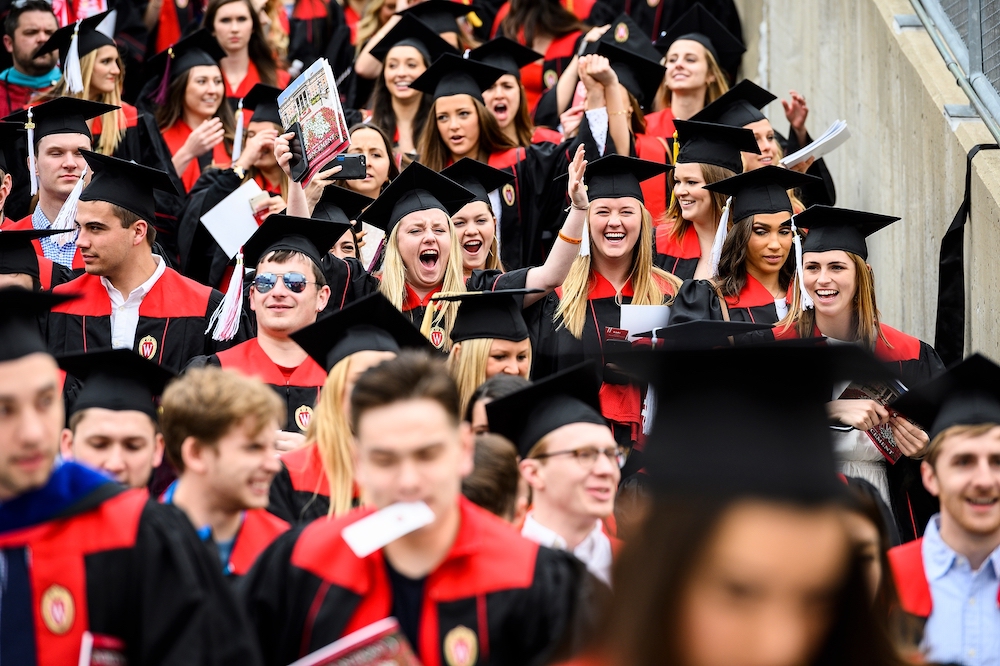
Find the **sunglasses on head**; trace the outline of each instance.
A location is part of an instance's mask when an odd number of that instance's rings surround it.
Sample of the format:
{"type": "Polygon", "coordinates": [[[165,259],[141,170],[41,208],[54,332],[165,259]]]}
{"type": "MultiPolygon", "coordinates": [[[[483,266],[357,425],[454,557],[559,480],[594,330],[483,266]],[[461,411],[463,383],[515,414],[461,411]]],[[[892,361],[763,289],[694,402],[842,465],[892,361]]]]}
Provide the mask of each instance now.
{"type": "MultiPolygon", "coordinates": [[[[303,293],[308,284],[316,284],[308,280],[304,274],[297,272],[289,272],[280,276],[285,288],[294,293],[303,293]]],[[[258,292],[264,294],[270,291],[276,286],[279,276],[269,272],[257,274],[254,278],[253,284],[258,292]]]]}

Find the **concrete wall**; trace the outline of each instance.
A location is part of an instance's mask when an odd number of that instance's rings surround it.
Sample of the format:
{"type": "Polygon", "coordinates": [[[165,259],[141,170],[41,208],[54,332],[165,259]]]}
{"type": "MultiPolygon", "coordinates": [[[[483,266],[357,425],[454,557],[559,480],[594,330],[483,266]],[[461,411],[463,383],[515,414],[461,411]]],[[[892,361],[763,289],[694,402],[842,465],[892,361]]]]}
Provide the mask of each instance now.
{"type": "MultiPolygon", "coordinates": [[[[748,45],[743,74],[785,98],[791,88],[803,93],[810,107],[808,127],[815,137],[837,118],[847,120],[853,138],[826,159],[837,183],[838,205],[903,217],[902,221],[875,235],[870,242],[870,262],[875,271],[879,305],[886,323],[933,343],[938,279],[937,265],[940,241],[963,198],[966,154],[976,144],[994,141],[980,120],[955,122],[944,115],[944,104],[968,104],[924,29],[894,30],[894,14],[914,14],[909,0],[737,0],[748,45]]],[[[967,312],[966,349],[1000,359],[997,296],[1000,285],[1000,203],[1000,151],[984,151],[974,160],[972,220],[966,230],[967,312]]],[[[777,101],[766,112],[780,132],[789,131],[781,105],[777,101]]]]}

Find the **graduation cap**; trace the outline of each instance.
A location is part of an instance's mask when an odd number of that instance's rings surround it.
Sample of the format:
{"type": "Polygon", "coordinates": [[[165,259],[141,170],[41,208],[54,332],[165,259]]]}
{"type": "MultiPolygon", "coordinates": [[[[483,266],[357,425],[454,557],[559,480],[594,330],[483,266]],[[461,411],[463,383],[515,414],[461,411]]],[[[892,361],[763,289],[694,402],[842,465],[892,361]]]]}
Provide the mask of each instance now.
{"type": "Polygon", "coordinates": [[[771,102],[778,98],[772,93],[745,79],[693,116],[691,120],[716,123],[740,127],[766,119],[761,110],[771,102]]]}
{"type": "Polygon", "coordinates": [[[411,15],[404,13],[396,24],[370,51],[370,55],[383,62],[391,49],[397,46],[410,46],[417,49],[423,56],[428,66],[445,53],[456,53],[455,49],[425,23],[411,15]]]}
{"type": "Polygon", "coordinates": [[[297,217],[280,214],[270,215],[243,246],[244,259],[247,265],[255,266],[269,253],[279,250],[287,250],[301,253],[308,257],[321,269],[322,258],[336,242],[351,226],[349,221],[340,222],[297,217]]]}
{"type": "Polygon", "coordinates": [[[219,61],[227,55],[215,37],[206,29],[202,28],[155,55],[146,62],[146,74],[151,78],[160,77],[160,83],[152,95],[154,103],[162,105],[167,102],[167,90],[170,83],[196,66],[219,66],[219,61]]]}
{"type": "Polygon", "coordinates": [[[653,99],[658,88],[664,77],[665,69],[659,62],[659,55],[655,53],[655,59],[644,57],[636,52],[624,49],[610,42],[600,41],[597,50],[597,54],[607,57],[620,82],[628,91],[632,93],[642,106],[648,108],[653,99]]]}
{"type": "Polygon", "coordinates": [[[156,398],[161,395],[165,387],[176,375],[173,371],[146,359],[129,349],[109,349],[65,356],[57,359],[61,368],[84,383],[69,412],[68,417],[89,408],[101,408],[116,411],[137,411],[147,414],[154,422],[158,420],[156,398]]]}
{"type": "Polygon", "coordinates": [[[640,348],[648,346],[657,349],[661,348],[680,349],[707,349],[728,346],[731,337],[774,328],[771,324],[738,321],[704,320],[686,321],[658,328],[652,331],[635,334],[636,341],[633,345],[640,348]]]}
{"type": "Polygon", "coordinates": [[[374,293],[332,314],[322,317],[314,323],[292,334],[291,339],[328,372],[340,361],[355,353],[363,351],[382,351],[397,352],[407,348],[430,351],[434,349],[428,339],[380,293],[374,293]]]}
{"type": "Polygon", "coordinates": [[[659,62],[662,58],[662,54],[655,48],[643,29],[627,14],[623,12],[616,17],[609,25],[608,29],[595,43],[589,44],[584,53],[596,53],[601,43],[607,43],[629,51],[648,60],[653,60],[659,62]]]}
{"type": "Polygon", "coordinates": [[[552,375],[517,392],[490,402],[486,406],[491,432],[504,436],[516,445],[519,455],[526,457],[539,441],[551,432],[565,425],[576,423],[590,423],[607,426],[607,420],[601,415],[599,398],[600,382],[595,367],[592,363],[584,363],[552,375]]]}
{"type": "Polygon", "coordinates": [[[16,287],[0,288],[0,340],[4,340],[0,347],[0,362],[16,360],[34,353],[48,353],[46,342],[40,328],[38,318],[55,306],[74,299],[77,295],[55,294],[48,292],[36,292],[16,287]]]}
{"type": "Polygon", "coordinates": [[[23,155],[19,149],[22,138],[22,126],[16,123],[8,122],[0,122],[0,169],[7,173],[12,171],[9,165],[17,163],[23,164],[24,160],[23,155]]]}
{"type": "Polygon", "coordinates": [[[441,171],[441,175],[445,176],[457,183],[472,193],[475,197],[470,201],[480,201],[490,204],[489,193],[514,180],[514,174],[494,168],[486,164],[470,158],[463,158],[457,162],[441,171]]]}
{"type": "Polygon", "coordinates": [[[328,186],[324,190],[319,201],[313,211],[312,218],[318,220],[327,220],[331,222],[350,224],[351,220],[356,220],[363,210],[375,200],[355,192],[346,187],[328,186]]]}
{"type": "Polygon", "coordinates": [[[679,164],[688,163],[711,164],[734,172],[738,174],[743,171],[742,152],[760,154],[759,147],[752,131],[741,127],[706,122],[675,120],[675,125],[679,147],[675,162],[679,164]]]}
{"type": "Polygon", "coordinates": [[[425,0],[398,13],[402,16],[409,16],[421,21],[438,34],[445,33],[459,33],[460,29],[457,22],[459,18],[473,12],[475,8],[469,5],[449,0],[425,0]]]}
{"type": "Polygon", "coordinates": [[[1000,424],[1000,366],[981,354],[974,354],[927,383],[912,389],[895,400],[890,407],[927,428],[931,441],[949,427],[961,425],[1000,424]]]}
{"type": "Polygon", "coordinates": [[[136,214],[151,225],[155,220],[156,211],[154,195],[156,190],[178,195],[175,185],[167,173],[147,166],[90,151],[80,151],[94,172],[89,184],[80,195],[80,201],[102,201],[117,205],[136,214]]]}
{"type": "Polygon", "coordinates": [[[498,68],[520,80],[521,78],[520,69],[544,57],[543,55],[506,37],[501,36],[495,38],[468,52],[467,58],[498,68]]]}
{"type": "MultiPolygon", "coordinates": [[[[588,164],[584,178],[590,202],[600,198],[614,198],[633,197],[644,203],[640,182],[644,181],[671,170],[674,166],[621,155],[608,155],[588,164]]],[[[567,174],[563,174],[555,180],[567,178],[567,174]]]]}
{"type": "Polygon", "coordinates": [[[542,291],[538,289],[507,289],[492,291],[458,293],[435,296],[434,301],[456,301],[460,304],[450,336],[454,343],[472,339],[491,338],[519,342],[529,337],[528,329],[522,314],[523,295],[531,293],[538,293],[542,291]]]}
{"type": "Polygon", "coordinates": [[[673,43],[680,40],[689,40],[698,42],[710,53],[718,64],[732,76],[735,76],[740,61],[747,48],[740,39],[734,35],[701,4],[697,3],[661,34],[655,45],[658,50],[665,54],[673,43]]]}
{"type": "Polygon", "coordinates": [[[114,39],[99,29],[105,18],[110,14],[110,10],[66,25],[53,33],[49,40],[35,51],[33,58],[58,50],[60,61],[70,92],[77,94],[84,92],[80,62],[80,58],[104,46],[117,47],[114,39]]]}
{"type": "Polygon", "coordinates": [[[803,252],[825,252],[833,250],[841,250],[855,254],[865,260],[868,258],[867,237],[899,220],[901,218],[860,211],[827,206],[818,204],[795,216],[794,221],[796,225],[810,231],[803,242],[803,252]]]}
{"type": "Polygon", "coordinates": [[[889,371],[866,351],[854,345],[814,347],[776,345],[750,346],[717,349],[648,351],[620,361],[625,369],[651,381],[658,392],[671,398],[659,401],[653,427],[645,448],[646,468],[656,490],[664,494],[718,497],[757,497],[808,504],[830,501],[843,492],[843,484],[838,480],[826,409],[836,380],[886,379],[889,371]],[[685,381],[685,390],[679,393],[671,389],[679,377],[685,381]],[[719,381],[723,377],[753,378],[742,382],[719,381]],[[775,368],[795,368],[795,372],[775,372],[775,368]]]}
{"type": "MultiPolygon", "coordinates": [[[[446,53],[440,57],[422,74],[409,85],[412,88],[431,95],[433,100],[448,96],[466,94],[482,102],[482,91],[491,87],[505,72],[501,69],[473,60],[463,58],[453,53],[446,53]]],[[[425,0],[424,4],[433,0],[425,0]]]]}
{"type": "Polygon", "coordinates": [[[704,186],[706,190],[722,193],[733,197],[730,212],[731,219],[738,221],[753,215],[793,211],[791,202],[787,194],[787,190],[805,186],[815,182],[821,182],[821,179],[777,166],[766,166],[761,168],[744,173],[704,186]]]}
{"type": "Polygon", "coordinates": [[[360,215],[360,219],[374,225],[389,234],[402,217],[413,212],[432,209],[440,209],[450,216],[457,212],[474,198],[473,193],[444,176],[419,163],[414,162],[400,173],[369,207],[360,215]]]}
{"type": "Polygon", "coordinates": [[[57,134],[81,134],[92,140],[92,135],[86,121],[112,111],[121,107],[70,97],[60,97],[16,112],[4,118],[6,122],[18,123],[27,133],[27,148],[29,163],[30,195],[37,195],[37,181],[35,163],[35,147],[40,140],[46,136],[57,134]]]}
{"type": "Polygon", "coordinates": [[[0,274],[26,274],[36,279],[40,277],[37,252],[32,241],[45,237],[64,232],[59,229],[51,229],[33,230],[22,230],[0,231],[0,274]]]}

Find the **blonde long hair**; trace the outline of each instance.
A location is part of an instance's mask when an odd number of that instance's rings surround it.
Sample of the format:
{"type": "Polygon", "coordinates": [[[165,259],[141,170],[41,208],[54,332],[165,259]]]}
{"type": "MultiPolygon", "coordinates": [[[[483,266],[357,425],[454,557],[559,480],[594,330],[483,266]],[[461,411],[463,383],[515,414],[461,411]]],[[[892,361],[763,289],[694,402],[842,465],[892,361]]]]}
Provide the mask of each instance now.
{"type": "MultiPolygon", "coordinates": [[[[127,127],[127,120],[124,110],[118,109],[101,115],[101,136],[96,140],[95,152],[109,156],[113,155],[125,135],[127,127]]],[[[42,98],[46,100],[64,96],[87,100],[98,52],[102,49],[98,48],[81,57],[80,64],[83,81],[83,93],[71,93],[64,75],[53,89],[42,98]]],[[[100,94],[95,101],[116,106],[122,106],[121,92],[125,73],[124,64],[119,54],[116,59],[120,72],[113,91],[100,94]]]]}
{"type": "MultiPolygon", "coordinates": [[[[640,204],[642,218],[640,236],[633,251],[632,262],[629,278],[632,282],[633,292],[631,303],[637,305],[658,305],[664,303],[664,297],[668,297],[667,304],[671,303],[682,283],[680,279],[654,266],[652,244],[653,233],[651,215],[644,205],[640,204]],[[673,293],[664,293],[660,282],[665,282],[672,286],[673,293]]],[[[562,288],[562,295],[553,320],[560,327],[564,327],[577,339],[581,338],[585,322],[589,293],[594,281],[590,255],[576,257],[562,288]]],[[[588,230],[593,228],[588,224],[588,230]]],[[[593,247],[593,235],[591,241],[593,247]]]]}
{"type": "MultiPolygon", "coordinates": [[[[387,239],[381,281],[378,290],[401,312],[406,291],[406,268],[398,249],[398,235],[399,223],[393,227],[387,239]]],[[[451,245],[441,289],[442,292],[465,292],[464,269],[457,234],[449,215],[448,222],[451,245]]],[[[429,338],[432,326],[436,324],[443,328],[445,335],[444,350],[450,349],[450,334],[458,307],[458,302],[439,302],[436,307],[428,306],[424,319],[420,327],[422,333],[429,338]]]]}
{"type": "Polygon", "coordinates": [[[359,55],[367,43],[383,25],[380,20],[380,14],[386,0],[369,0],[365,5],[363,15],[359,18],[356,29],[355,51],[355,58],[359,55]]]}
{"type": "MultiPolygon", "coordinates": [[[[666,220],[672,224],[670,234],[677,242],[681,242],[688,229],[693,223],[683,218],[679,200],[672,195],[670,203],[665,216],[666,220]]],[[[699,163],[706,186],[737,175],[730,170],[713,164],[699,163]]],[[[713,209],[713,214],[717,223],[721,218],[727,197],[725,194],[709,191],[713,209]]],[[[674,169],[668,172],[668,185],[672,194],[675,182],[674,169]]]]}
{"type": "MultiPolygon", "coordinates": [[[[881,329],[880,313],[877,307],[874,276],[872,270],[865,260],[853,253],[847,252],[855,268],[856,291],[852,301],[853,326],[855,331],[855,340],[863,343],[869,350],[873,350],[878,339],[882,338],[886,345],[890,346],[881,329]]],[[[816,322],[815,309],[806,309],[802,307],[801,292],[796,274],[789,288],[792,299],[786,317],[776,325],[783,333],[794,326],[798,338],[813,338],[816,322]]]]}
{"type": "Polygon", "coordinates": [[[352,356],[348,356],[337,363],[330,371],[321,392],[305,436],[308,443],[316,443],[330,488],[330,506],[328,517],[341,516],[352,508],[354,483],[353,436],[347,417],[343,412],[343,403],[346,381],[349,374],[352,356]]]}
{"type": "MultiPolygon", "coordinates": [[[[456,343],[452,348],[447,363],[447,367],[458,388],[462,414],[467,413],[469,404],[477,388],[487,380],[486,371],[491,349],[495,338],[475,338],[456,343]]],[[[528,362],[530,367],[532,358],[530,346],[529,349],[528,362]]]]}
{"type": "MultiPolygon", "coordinates": [[[[709,105],[727,92],[730,88],[726,75],[707,47],[704,51],[708,67],[708,73],[714,76],[714,81],[707,84],[704,105],[709,105]]],[[[670,108],[672,94],[666,83],[666,74],[663,79],[657,91],[653,108],[662,109],[670,108]]],[[[666,65],[666,54],[660,63],[666,65]]]]}

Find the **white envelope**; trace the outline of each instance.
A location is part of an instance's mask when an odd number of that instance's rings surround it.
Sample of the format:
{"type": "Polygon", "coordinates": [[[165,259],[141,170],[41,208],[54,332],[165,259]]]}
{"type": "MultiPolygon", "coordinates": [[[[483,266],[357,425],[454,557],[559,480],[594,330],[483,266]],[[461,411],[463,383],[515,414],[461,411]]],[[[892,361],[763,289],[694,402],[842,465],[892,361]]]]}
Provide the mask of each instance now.
{"type": "Polygon", "coordinates": [[[665,305],[631,305],[627,304],[621,306],[620,328],[628,331],[628,340],[632,342],[637,334],[650,331],[654,329],[664,327],[669,323],[670,307],[665,305]]]}
{"type": "Polygon", "coordinates": [[[247,181],[201,217],[201,222],[217,242],[228,258],[234,258],[244,244],[259,228],[249,200],[263,191],[253,179],[247,181]]]}
{"type": "Polygon", "coordinates": [[[435,515],[425,502],[400,502],[384,508],[344,528],[341,533],[345,541],[358,558],[363,558],[404,536],[433,522],[435,515]]]}

